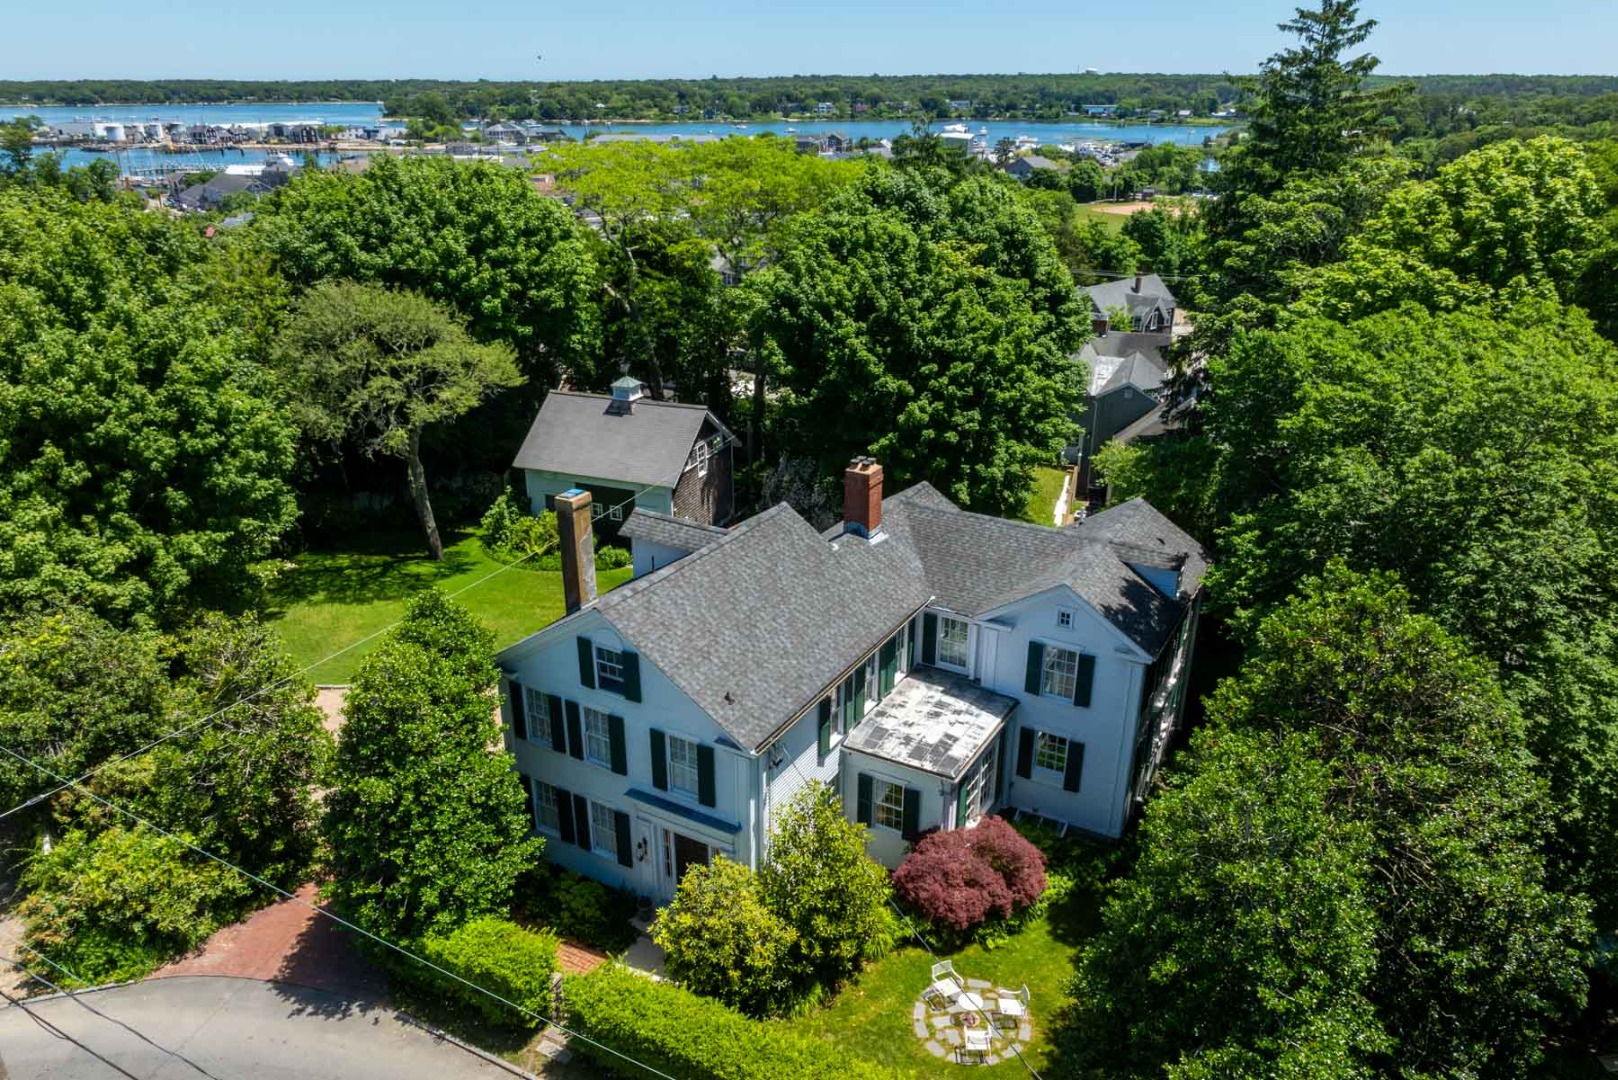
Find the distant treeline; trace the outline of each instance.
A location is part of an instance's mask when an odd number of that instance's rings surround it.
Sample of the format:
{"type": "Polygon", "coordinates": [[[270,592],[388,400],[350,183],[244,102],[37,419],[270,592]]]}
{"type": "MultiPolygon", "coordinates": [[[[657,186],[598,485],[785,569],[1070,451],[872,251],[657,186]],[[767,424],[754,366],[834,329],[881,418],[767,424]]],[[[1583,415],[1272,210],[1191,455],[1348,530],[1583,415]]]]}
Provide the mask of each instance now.
{"type": "MultiPolygon", "coordinates": [[[[0,81],[0,100],[18,104],[85,106],[110,103],[167,104],[217,102],[382,101],[389,115],[541,119],[555,121],[602,119],[748,118],[783,115],[824,115],[839,119],[924,115],[936,117],[1058,119],[1086,105],[1113,105],[1124,115],[1187,110],[1198,116],[1241,103],[1240,80],[1228,75],[1108,74],[873,76],[806,76],[688,80],[609,80],[580,82],[393,80],[247,81],[225,80],[152,80],[0,81]]],[[[1618,116],[1618,76],[1441,75],[1407,80],[1420,90],[1409,122],[1420,123],[1424,134],[1445,134],[1444,118],[1454,118],[1449,129],[1495,123],[1583,126],[1618,116]]]]}

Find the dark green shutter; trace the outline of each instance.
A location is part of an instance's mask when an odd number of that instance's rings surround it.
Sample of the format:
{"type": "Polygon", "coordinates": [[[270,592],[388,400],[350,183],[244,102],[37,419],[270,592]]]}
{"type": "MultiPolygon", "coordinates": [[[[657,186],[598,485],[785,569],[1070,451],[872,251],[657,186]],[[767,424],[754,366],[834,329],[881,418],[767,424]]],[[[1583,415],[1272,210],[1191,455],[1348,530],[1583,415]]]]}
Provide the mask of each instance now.
{"type": "Polygon", "coordinates": [[[652,772],[653,787],[662,791],[668,791],[667,760],[667,746],[664,732],[653,728],[650,733],[652,772]]]}
{"type": "Polygon", "coordinates": [[[855,671],[853,676],[854,690],[852,705],[852,720],[846,727],[850,730],[864,718],[867,693],[867,667],[863,662],[855,671]]]}
{"type": "Polygon", "coordinates": [[[879,698],[885,698],[892,690],[896,681],[898,645],[897,637],[889,639],[881,648],[879,655],[879,698]]]}
{"type": "Polygon", "coordinates": [[[525,802],[530,831],[537,831],[537,817],[535,799],[532,780],[525,774],[519,771],[518,774],[524,790],[525,802]]]}
{"type": "Polygon", "coordinates": [[[611,770],[617,775],[627,775],[627,750],[625,736],[625,722],[623,717],[615,715],[608,716],[611,770]]]}
{"type": "Polygon", "coordinates": [[[1081,787],[1085,745],[1081,743],[1070,740],[1067,747],[1067,755],[1063,780],[1063,789],[1070,792],[1078,792],[1081,787]]]}
{"type": "Polygon", "coordinates": [[[579,795],[574,795],[573,800],[575,811],[575,827],[578,845],[588,851],[592,850],[589,803],[585,796],[579,795]]]}
{"type": "Polygon", "coordinates": [[[872,779],[869,775],[861,773],[857,775],[857,808],[856,819],[858,823],[868,826],[872,824],[872,779]]]}
{"type": "Polygon", "coordinates": [[[851,673],[845,680],[842,689],[842,729],[845,734],[853,728],[857,720],[857,716],[854,711],[854,677],[851,673]]]}
{"type": "Polygon", "coordinates": [[[508,679],[511,712],[512,730],[514,737],[517,741],[523,741],[527,739],[526,703],[523,696],[523,689],[520,683],[514,679],[508,679]]]}
{"type": "Polygon", "coordinates": [[[641,702],[641,692],[640,673],[637,653],[625,650],[620,655],[623,674],[623,695],[629,702],[641,702]]]}
{"type": "Polygon", "coordinates": [[[634,862],[630,829],[630,819],[628,814],[620,811],[614,811],[614,822],[617,851],[617,860],[623,867],[632,867],[634,862]]]}
{"type": "Polygon", "coordinates": [[[955,826],[959,828],[964,828],[967,820],[969,786],[964,777],[958,787],[955,826]]]}
{"type": "Polygon", "coordinates": [[[562,841],[571,844],[577,843],[577,836],[574,819],[574,805],[572,793],[556,787],[555,794],[558,811],[558,830],[562,841]]]}
{"type": "Polygon", "coordinates": [[[932,665],[936,663],[936,650],[937,616],[932,613],[924,613],[922,627],[922,642],[921,657],[924,664],[932,665]]]}
{"type": "Polygon", "coordinates": [[[829,755],[831,746],[831,729],[832,699],[828,697],[820,701],[817,712],[817,743],[820,760],[822,764],[829,755]]]}
{"type": "Polygon", "coordinates": [[[1042,689],[1043,657],[1044,648],[1041,642],[1031,641],[1028,646],[1025,680],[1025,693],[1036,696],[1040,694],[1042,689]]]}
{"type": "Polygon", "coordinates": [[[568,749],[571,756],[582,761],[584,757],[584,744],[580,708],[577,702],[569,700],[565,702],[566,724],[569,744],[568,749]]]}
{"type": "Polygon", "coordinates": [[[566,732],[563,705],[559,696],[546,694],[547,708],[549,714],[550,740],[552,749],[560,753],[567,753],[566,732]]]}
{"type": "Polygon", "coordinates": [[[1019,738],[1016,768],[1016,775],[1021,778],[1027,779],[1031,778],[1031,770],[1033,761],[1036,732],[1026,727],[1019,730],[1019,738]]]}
{"type": "Polygon", "coordinates": [[[1095,666],[1095,656],[1087,654],[1081,654],[1078,659],[1073,703],[1077,706],[1086,707],[1090,706],[1095,666]]]}
{"type": "Polygon", "coordinates": [[[902,835],[904,839],[912,841],[919,835],[920,801],[921,791],[907,786],[903,791],[902,835]]]}
{"type": "Polygon", "coordinates": [[[589,638],[581,636],[576,638],[578,655],[580,683],[588,689],[596,689],[594,656],[593,645],[589,638]]]}
{"type": "Polygon", "coordinates": [[[698,800],[701,805],[711,807],[716,806],[715,761],[713,747],[708,745],[698,745],[698,800]]]}

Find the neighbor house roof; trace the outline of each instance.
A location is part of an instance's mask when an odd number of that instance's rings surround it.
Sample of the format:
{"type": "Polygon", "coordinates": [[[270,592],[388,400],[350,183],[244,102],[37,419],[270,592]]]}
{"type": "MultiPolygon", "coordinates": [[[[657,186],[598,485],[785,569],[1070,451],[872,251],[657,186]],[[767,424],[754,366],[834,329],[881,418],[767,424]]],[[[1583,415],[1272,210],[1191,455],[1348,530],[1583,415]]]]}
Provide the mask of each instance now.
{"type": "Polygon", "coordinates": [[[620,528],[620,535],[690,552],[699,550],[726,534],[726,529],[671,516],[637,507],[631,513],[620,528]]]}
{"type": "Polygon", "coordinates": [[[1018,158],[1011,162],[1008,168],[1016,167],[1020,164],[1023,167],[1021,171],[1044,169],[1061,169],[1060,164],[1039,154],[1029,154],[1018,158]]]}
{"type": "Polygon", "coordinates": [[[1085,291],[1090,295],[1097,309],[1104,313],[1113,308],[1122,306],[1128,308],[1132,314],[1144,308],[1148,309],[1160,299],[1171,307],[1177,306],[1174,296],[1162,279],[1157,274],[1145,274],[1139,291],[1135,290],[1135,276],[1087,287],[1085,291]]]}
{"type": "Polygon", "coordinates": [[[725,430],[704,406],[638,399],[628,413],[614,410],[611,396],[554,389],[546,398],[514,460],[514,467],[673,488],[707,419],[721,430],[725,430]]]}
{"type": "Polygon", "coordinates": [[[1135,349],[1128,351],[1113,351],[1126,343],[1106,340],[1112,338],[1152,338],[1160,335],[1138,334],[1108,334],[1085,345],[1079,355],[1089,366],[1088,395],[1097,397],[1125,386],[1131,386],[1148,393],[1155,392],[1167,381],[1170,369],[1156,348],[1135,349]]]}
{"type": "MultiPolygon", "coordinates": [[[[964,615],[977,615],[1056,586],[1067,584],[1141,648],[1154,656],[1169,638],[1206,567],[1200,546],[1139,500],[1091,517],[1083,526],[1057,529],[962,511],[929,485],[921,483],[883,501],[883,527],[874,541],[833,530],[820,534],[784,503],[773,507],[701,545],[691,555],[602,595],[580,614],[595,611],[744,748],[758,750],[929,601],[964,615]],[[1179,570],[1180,596],[1164,596],[1132,565],[1179,570]]],[[[636,511],[624,528],[662,528],[659,517],[636,511]]],[[[944,761],[949,754],[917,745],[915,754],[944,761]]],[[[986,698],[979,713],[994,711],[986,698]]]]}

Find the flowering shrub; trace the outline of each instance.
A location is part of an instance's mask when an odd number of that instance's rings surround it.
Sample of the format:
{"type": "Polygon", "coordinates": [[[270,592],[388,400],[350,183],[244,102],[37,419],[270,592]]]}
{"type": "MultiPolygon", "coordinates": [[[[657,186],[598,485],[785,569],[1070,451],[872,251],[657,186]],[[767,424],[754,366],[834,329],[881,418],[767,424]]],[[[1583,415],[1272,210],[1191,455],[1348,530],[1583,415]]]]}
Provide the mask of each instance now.
{"type": "Polygon", "coordinates": [[[908,906],[939,928],[959,935],[993,922],[1008,920],[1035,906],[1047,885],[1043,854],[999,817],[988,817],[972,828],[933,833],[921,838],[893,875],[894,890],[908,906]]]}

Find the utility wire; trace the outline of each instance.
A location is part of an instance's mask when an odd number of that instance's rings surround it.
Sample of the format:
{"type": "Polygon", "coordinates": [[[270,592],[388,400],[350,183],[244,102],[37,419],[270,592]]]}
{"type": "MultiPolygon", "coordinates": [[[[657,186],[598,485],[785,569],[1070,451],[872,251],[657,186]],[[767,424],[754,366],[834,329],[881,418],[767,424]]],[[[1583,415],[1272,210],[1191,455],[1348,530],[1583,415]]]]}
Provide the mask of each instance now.
{"type": "MultiPolygon", "coordinates": [[[[232,709],[266,693],[286,685],[298,677],[308,673],[396,628],[402,621],[402,617],[318,660],[257,689],[214,711],[120,756],[103,761],[72,780],[30,797],[0,813],[0,820],[40,803],[112,766],[145,753],[161,744],[185,734],[219,718],[232,709]]],[[[452,599],[527,561],[550,553],[552,546],[531,552],[448,594],[452,599]]],[[[627,498],[604,509],[604,515],[631,504],[637,496],[661,484],[654,482],[633,490],[627,498]]],[[[738,441],[728,432],[723,442],[711,452],[725,449],[738,441]]],[[[676,482],[685,471],[683,467],[673,478],[676,482]]]]}
{"type": "Polygon", "coordinates": [[[36,1013],[29,1006],[25,1000],[15,998],[0,990],[0,998],[20,1009],[36,1024],[56,1038],[72,1043],[119,1074],[132,1080],[142,1079],[120,1066],[81,1041],[36,1013]]]}
{"type": "MultiPolygon", "coordinates": [[[[185,1064],[203,1076],[218,1080],[215,1074],[209,1072],[183,1054],[162,1045],[127,1023],[95,1008],[83,1000],[77,992],[58,985],[31,970],[20,960],[0,955],[0,960],[11,964],[52,991],[65,995],[92,1014],[125,1030],[147,1044],[185,1064]]],[[[84,980],[61,965],[25,943],[18,942],[21,947],[39,958],[66,977],[82,984],[84,980]]]]}
{"type": "Polygon", "coordinates": [[[272,892],[284,899],[296,901],[318,914],[400,955],[417,962],[530,1018],[642,1068],[663,1080],[675,1080],[674,1077],[600,1042],[572,1031],[546,1016],[532,1011],[429,960],[359,926],[326,909],[308,901],[154,823],[131,810],[117,804],[76,782],[63,777],[41,764],[0,743],[0,752],[58,782],[74,788],[101,805],[272,892]]]}

